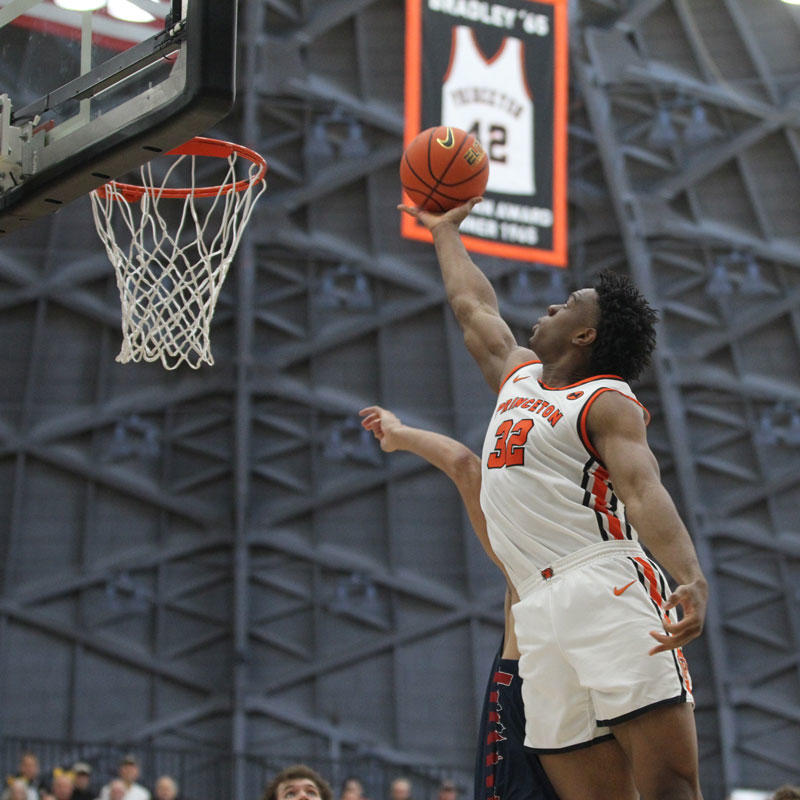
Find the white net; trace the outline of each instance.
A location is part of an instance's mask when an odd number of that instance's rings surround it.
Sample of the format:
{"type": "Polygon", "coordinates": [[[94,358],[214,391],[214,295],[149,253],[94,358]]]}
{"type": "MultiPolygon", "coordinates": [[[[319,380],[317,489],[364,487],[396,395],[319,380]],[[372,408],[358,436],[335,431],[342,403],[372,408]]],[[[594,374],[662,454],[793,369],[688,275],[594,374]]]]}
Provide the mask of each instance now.
{"type": "MultiPolygon", "coordinates": [[[[195,195],[196,155],[179,155],[161,178],[155,178],[151,161],[139,169],[143,192],[137,201],[125,193],[126,185],[112,182],[90,194],[96,228],[114,268],[121,301],[123,343],[116,361],[161,361],[166,369],[176,369],[182,362],[193,368],[214,363],[210,342],[210,327],[220,291],[256,202],[267,186],[259,173],[260,165],[233,153],[227,158],[227,175],[208,197],[195,195]],[[186,197],[170,197],[168,182],[181,166],[188,173],[186,197]],[[236,176],[249,165],[248,177],[236,176]]],[[[198,193],[208,192],[207,186],[198,193]]]]}

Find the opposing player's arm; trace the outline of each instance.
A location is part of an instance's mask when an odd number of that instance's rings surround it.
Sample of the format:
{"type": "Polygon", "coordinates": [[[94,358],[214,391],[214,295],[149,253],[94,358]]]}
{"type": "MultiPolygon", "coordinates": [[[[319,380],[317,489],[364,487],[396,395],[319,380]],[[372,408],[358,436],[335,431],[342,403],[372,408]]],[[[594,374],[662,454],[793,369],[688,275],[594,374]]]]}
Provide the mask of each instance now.
{"type": "Polygon", "coordinates": [[[485,519],[480,504],[481,471],[480,458],[464,445],[450,437],[430,431],[404,425],[395,414],[378,406],[371,406],[361,410],[362,426],[373,433],[384,451],[405,450],[418,455],[446,474],[455,484],[463,501],[473,528],[483,548],[491,560],[502,570],[502,566],[489,543],[485,519]]]}
{"type": "Polygon", "coordinates": [[[618,392],[608,391],[598,396],[588,411],[587,428],[592,444],[608,470],[615,491],[625,504],[628,518],[638,532],[640,540],[679,584],[667,600],[665,610],[680,605],[684,615],[679,622],[663,624],[668,636],[662,630],[651,633],[659,643],[650,653],[680,647],[700,635],[703,627],[707,602],[708,587],[699,564],[694,546],[672,500],[661,481],[657,462],[647,443],[645,426],[641,408],[618,392]]]}
{"type": "Polygon", "coordinates": [[[461,240],[458,227],[480,199],[475,197],[467,203],[442,214],[435,214],[405,205],[398,206],[404,211],[414,216],[431,231],[449,302],[461,329],[468,349],[477,362],[485,378],[494,391],[498,391],[504,377],[517,364],[535,359],[533,352],[518,345],[509,327],[500,315],[496,294],[490,282],[469,256],[461,240]]]}

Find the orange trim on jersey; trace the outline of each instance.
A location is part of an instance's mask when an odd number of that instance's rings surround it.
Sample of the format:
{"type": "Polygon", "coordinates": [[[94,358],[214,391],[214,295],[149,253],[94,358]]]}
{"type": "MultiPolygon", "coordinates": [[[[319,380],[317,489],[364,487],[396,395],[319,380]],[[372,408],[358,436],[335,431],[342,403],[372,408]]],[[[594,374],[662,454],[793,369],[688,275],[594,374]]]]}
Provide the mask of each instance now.
{"type": "Polygon", "coordinates": [[[518,365],[511,370],[504,378],[501,383],[498,389],[498,394],[502,389],[505,384],[512,375],[518,370],[530,365],[543,363],[539,360],[530,360],[532,361],[523,362],[518,365]]]}
{"type": "Polygon", "coordinates": [[[520,57],[520,68],[522,79],[526,94],[532,100],[534,100],[533,94],[530,88],[527,75],[525,58],[526,54],[524,43],[520,47],[519,55],[520,57]]]}
{"type": "Polygon", "coordinates": [[[602,379],[613,379],[625,382],[623,378],[619,376],[611,374],[601,374],[586,378],[574,383],[556,387],[552,387],[546,384],[540,379],[539,382],[542,388],[553,391],[557,391],[581,385],[591,381],[602,379]]]}
{"type": "Polygon", "coordinates": [[[594,498],[594,510],[602,515],[606,518],[608,525],[608,531],[613,538],[618,540],[626,538],[622,529],[621,523],[619,519],[608,507],[606,501],[606,497],[608,493],[608,486],[609,472],[599,464],[593,475],[591,494],[594,498]]]}
{"type": "Polygon", "coordinates": [[[648,425],[650,421],[650,415],[647,409],[634,397],[611,387],[602,387],[589,397],[580,412],[578,423],[578,434],[584,446],[590,454],[602,462],[602,458],[592,444],[587,432],[587,420],[589,408],[600,395],[606,392],[615,392],[637,404],[643,411],[645,415],[645,424],[648,425]]]}
{"type": "Polygon", "coordinates": [[[449,78],[452,68],[456,52],[457,43],[456,36],[456,26],[453,26],[451,33],[451,49],[448,64],[442,82],[445,83],[449,78]]]}

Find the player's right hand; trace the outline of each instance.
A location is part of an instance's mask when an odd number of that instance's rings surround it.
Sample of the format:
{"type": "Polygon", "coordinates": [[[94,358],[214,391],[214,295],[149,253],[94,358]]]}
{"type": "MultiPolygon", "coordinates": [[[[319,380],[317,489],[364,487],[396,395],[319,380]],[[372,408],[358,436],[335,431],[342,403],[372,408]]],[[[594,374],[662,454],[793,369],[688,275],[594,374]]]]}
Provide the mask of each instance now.
{"type": "Polygon", "coordinates": [[[650,634],[659,644],[649,651],[650,656],[659,652],[676,649],[683,646],[699,636],[703,630],[708,598],[708,586],[705,578],[700,577],[696,580],[676,587],[667,600],[663,608],[667,611],[677,606],[681,607],[683,614],[680,620],[675,623],[664,620],[663,625],[664,631],[651,631],[650,634]]]}
{"type": "Polygon", "coordinates": [[[439,213],[430,212],[416,207],[404,204],[398,204],[398,209],[416,218],[427,228],[432,232],[441,224],[450,224],[457,228],[469,214],[477,203],[482,201],[482,197],[475,197],[463,204],[449,210],[445,212],[439,213]]]}
{"type": "Polygon", "coordinates": [[[369,406],[359,411],[359,415],[363,418],[361,424],[366,430],[371,431],[380,444],[382,450],[386,452],[392,452],[398,449],[397,433],[402,426],[401,422],[395,414],[379,406],[369,406]]]}

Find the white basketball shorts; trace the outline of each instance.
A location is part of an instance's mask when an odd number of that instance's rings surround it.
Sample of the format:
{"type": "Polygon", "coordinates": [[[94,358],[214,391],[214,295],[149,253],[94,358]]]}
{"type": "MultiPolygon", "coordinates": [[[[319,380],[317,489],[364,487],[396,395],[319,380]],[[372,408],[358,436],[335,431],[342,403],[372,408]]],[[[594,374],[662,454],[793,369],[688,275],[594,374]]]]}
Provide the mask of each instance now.
{"type": "MultiPolygon", "coordinates": [[[[611,736],[610,727],[661,705],[692,701],[690,672],[680,649],[649,655],[649,650],[658,644],[648,632],[662,629],[663,605],[670,592],[662,572],[635,541],[612,541],[595,544],[556,561],[517,588],[521,599],[513,607],[514,624],[521,655],[519,665],[526,718],[526,747],[540,753],[555,753],[588,746],[611,736]]],[[[673,622],[678,618],[673,608],[668,615],[673,622]]]]}

